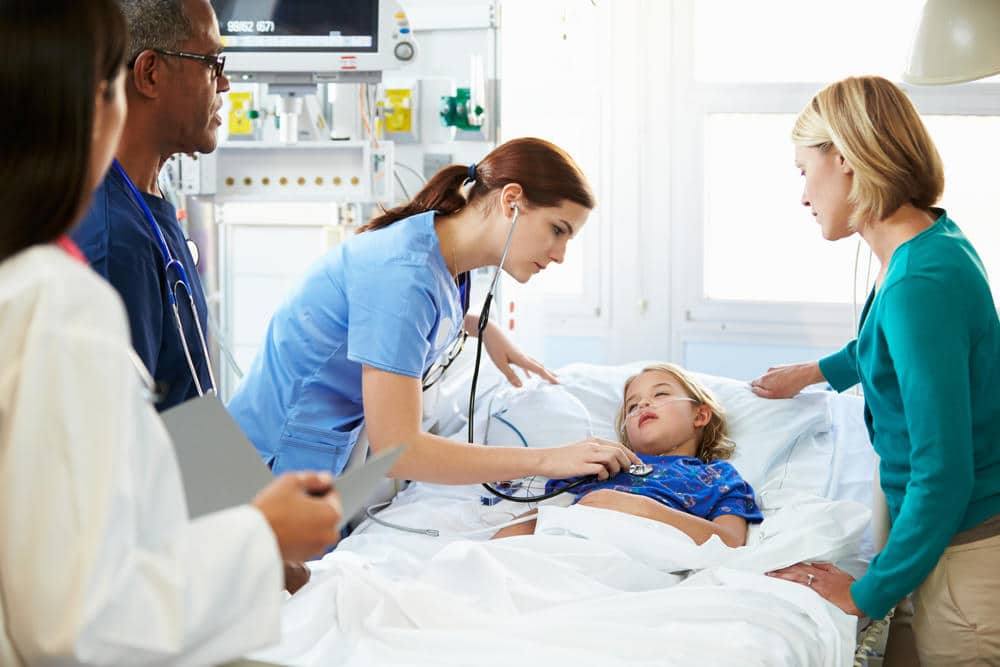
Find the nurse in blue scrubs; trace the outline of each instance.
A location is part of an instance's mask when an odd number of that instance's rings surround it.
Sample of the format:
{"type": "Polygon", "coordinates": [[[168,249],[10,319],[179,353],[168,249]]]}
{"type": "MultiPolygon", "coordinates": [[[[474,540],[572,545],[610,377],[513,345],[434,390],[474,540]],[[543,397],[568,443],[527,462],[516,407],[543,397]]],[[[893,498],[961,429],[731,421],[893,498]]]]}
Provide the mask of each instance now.
{"type": "MultiPolygon", "coordinates": [[[[621,444],[596,438],[549,449],[473,446],[426,433],[421,425],[424,376],[439,357],[448,358],[466,332],[476,332],[476,316],[466,314],[469,271],[498,264],[514,218],[518,217],[503,270],[522,284],[554,262],[562,263],[568,242],[579,233],[596,201],[582,171],[565,152],[544,140],[524,138],[502,144],[476,165],[447,167],[434,176],[409,203],[383,213],[312,266],[271,319],[263,345],[228,408],[275,473],[307,469],[342,471],[364,425],[373,452],[402,442],[409,446],[390,474],[395,477],[441,483],[464,484],[537,475],[556,477],[596,474],[602,479],[637,461],[621,444]]],[[[555,381],[545,368],[516,349],[494,324],[487,326],[483,343],[494,363],[515,383],[512,365],[555,381]]]]}

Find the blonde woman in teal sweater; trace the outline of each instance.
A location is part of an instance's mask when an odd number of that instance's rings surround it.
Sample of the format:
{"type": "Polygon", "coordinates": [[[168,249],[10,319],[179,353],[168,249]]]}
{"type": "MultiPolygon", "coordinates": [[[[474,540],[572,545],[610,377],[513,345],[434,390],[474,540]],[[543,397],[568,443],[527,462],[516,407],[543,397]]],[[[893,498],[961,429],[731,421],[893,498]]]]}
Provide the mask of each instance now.
{"type": "Polygon", "coordinates": [[[819,92],[798,116],[793,132],[796,162],[805,180],[802,199],[829,241],[859,233],[880,261],[881,271],[864,308],[857,338],[837,353],[816,362],[773,368],[750,384],[757,395],[769,398],[790,397],[809,384],[826,381],[840,392],[860,382],[864,390],[866,422],[874,448],[879,455],[881,480],[892,525],[885,548],[872,560],[868,573],[857,581],[829,564],[799,564],[771,574],[807,585],[848,613],[880,618],[905,596],[914,593],[914,633],[922,665],[1000,664],[1000,450],[1000,324],[984,267],[972,245],[943,209],[933,208],[943,189],[943,171],[938,153],[911,102],[897,86],[880,77],[843,79],[819,92]]]}

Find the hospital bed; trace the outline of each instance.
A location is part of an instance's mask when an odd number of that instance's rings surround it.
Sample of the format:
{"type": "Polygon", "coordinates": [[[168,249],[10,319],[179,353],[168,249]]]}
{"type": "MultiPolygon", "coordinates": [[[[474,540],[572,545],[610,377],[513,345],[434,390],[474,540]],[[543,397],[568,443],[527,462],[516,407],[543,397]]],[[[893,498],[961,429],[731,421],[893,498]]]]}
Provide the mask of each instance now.
{"type": "MultiPolygon", "coordinates": [[[[525,506],[485,499],[482,487],[409,484],[378,517],[411,530],[403,531],[365,521],[329,555],[313,564],[312,582],[285,603],[282,644],[250,657],[288,665],[506,665],[514,663],[600,665],[878,665],[888,623],[880,618],[859,636],[857,619],[844,614],[802,585],[762,576],[764,572],[805,560],[830,561],[860,577],[873,553],[871,518],[874,458],[864,427],[860,397],[818,391],[772,402],[754,396],[743,381],[699,375],[727,409],[736,450],[732,463],[754,488],[766,520],[750,529],[747,547],[733,550],[714,538],[700,546],[669,526],[597,508],[569,507],[558,498],[540,506],[536,535],[489,542],[496,526],[525,511],[525,506]]],[[[571,365],[560,370],[558,387],[531,381],[516,390],[485,364],[477,393],[476,432],[487,445],[551,446],[593,435],[616,440],[613,423],[624,379],[645,365],[641,362],[619,366],[571,365]]],[[[464,440],[470,371],[456,363],[446,379],[425,397],[425,427],[456,440],[464,440]]],[[[523,491],[540,491],[544,480],[532,480],[523,491]]]]}

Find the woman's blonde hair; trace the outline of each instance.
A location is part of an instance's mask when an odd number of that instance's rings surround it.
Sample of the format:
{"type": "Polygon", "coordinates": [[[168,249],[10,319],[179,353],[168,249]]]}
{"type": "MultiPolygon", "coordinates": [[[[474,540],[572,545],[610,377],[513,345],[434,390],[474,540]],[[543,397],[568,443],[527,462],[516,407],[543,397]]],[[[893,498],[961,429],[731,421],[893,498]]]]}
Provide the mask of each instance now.
{"type": "Polygon", "coordinates": [[[944,187],[943,167],[937,150],[912,102],[900,88],[882,77],[865,76],[848,78],[830,85],[817,93],[796,119],[791,139],[796,145],[828,151],[832,146],[842,155],[855,173],[848,199],[853,208],[849,223],[853,230],[860,223],[883,220],[907,203],[926,211],[939,199],[944,187]]]}
{"type": "Polygon", "coordinates": [[[695,400],[698,405],[705,405],[711,410],[712,416],[709,422],[703,427],[702,436],[696,455],[701,461],[707,463],[717,460],[727,460],[732,456],[735,447],[728,435],[728,423],[724,410],[710,390],[700,384],[683,368],[671,363],[658,363],[646,367],[626,380],[623,390],[623,400],[616,419],[616,427],[622,443],[628,448],[632,448],[625,425],[626,421],[626,400],[630,384],[644,373],[657,371],[670,374],[680,383],[687,396],[695,400]]]}

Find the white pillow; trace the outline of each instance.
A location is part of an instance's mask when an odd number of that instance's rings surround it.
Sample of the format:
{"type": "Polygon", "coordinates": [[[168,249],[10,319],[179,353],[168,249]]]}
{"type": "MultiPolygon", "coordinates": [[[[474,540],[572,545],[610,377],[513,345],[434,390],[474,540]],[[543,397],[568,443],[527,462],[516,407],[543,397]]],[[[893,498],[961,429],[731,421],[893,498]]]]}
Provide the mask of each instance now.
{"type": "MultiPolygon", "coordinates": [[[[694,373],[696,379],[712,390],[727,412],[731,436],[737,445],[732,463],[757,493],[785,485],[785,478],[796,470],[796,488],[826,496],[833,451],[832,439],[823,435],[830,430],[831,420],[828,395],[820,392],[800,395],[792,399],[770,400],[755,396],[744,381],[694,373]]],[[[538,382],[528,383],[523,389],[500,388],[487,406],[477,409],[477,431],[490,420],[487,444],[516,445],[522,443],[514,430],[520,432],[529,447],[546,447],[569,443],[591,436],[618,441],[613,422],[620,405],[625,380],[653,362],[638,362],[619,366],[605,366],[577,363],[559,370],[560,385],[553,386],[538,382]]]]}
{"type": "Polygon", "coordinates": [[[539,379],[527,381],[521,389],[508,385],[496,391],[486,408],[488,416],[482,436],[482,442],[489,445],[500,445],[534,447],[550,447],[571,443],[590,437],[593,432],[589,411],[580,400],[563,384],[554,385],[539,379]]]}
{"type": "MultiPolygon", "coordinates": [[[[863,418],[863,399],[824,392],[807,393],[788,400],[767,400],[753,396],[745,382],[722,377],[693,374],[714,392],[726,409],[736,449],[732,463],[753,488],[764,511],[780,508],[790,495],[804,494],[871,505],[874,459],[863,418]]],[[[570,443],[593,435],[617,441],[613,420],[619,407],[625,380],[651,362],[639,362],[618,366],[571,364],[558,372],[562,384],[554,386],[538,381],[528,382],[522,390],[508,385],[487,359],[477,391],[476,440],[487,444],[517,446],[522,441],[511,427],[516,428],[530,447],[546,447],[570,443]]],[[[442,384],[442,393],[448,398],[438,402],[432,419],[446,427],[437,432],[464,442],[468,391],[471,378],[471,365],[463,366],[442,384]]],[[[870,529],[865,535],[862,550],[868,559],[872,553],[870,529]]]]}

